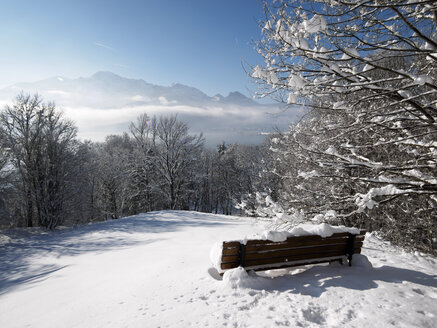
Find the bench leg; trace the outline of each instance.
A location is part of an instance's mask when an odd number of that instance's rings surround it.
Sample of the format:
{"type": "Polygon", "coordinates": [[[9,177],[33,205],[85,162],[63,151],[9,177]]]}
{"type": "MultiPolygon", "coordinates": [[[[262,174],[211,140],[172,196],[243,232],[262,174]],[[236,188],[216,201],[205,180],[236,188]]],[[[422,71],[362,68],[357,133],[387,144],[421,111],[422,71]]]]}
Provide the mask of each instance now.
{"type": "Polygon", "coordinates": [[[347,259],[348,257],[349,266],[352,266],[352,257],[354,253],[354,251],[355,235],[350,233],[349,234],[346,251],[347,259]]]}

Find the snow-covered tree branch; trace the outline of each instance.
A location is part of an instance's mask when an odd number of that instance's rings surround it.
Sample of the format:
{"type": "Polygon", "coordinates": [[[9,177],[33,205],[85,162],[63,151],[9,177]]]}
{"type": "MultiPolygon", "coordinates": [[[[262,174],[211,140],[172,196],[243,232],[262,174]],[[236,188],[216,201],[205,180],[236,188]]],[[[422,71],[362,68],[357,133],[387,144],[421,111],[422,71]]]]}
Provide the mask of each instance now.
{"type": "Polygon", "coordinates": [[[278,160],[293,167],[277,169],[283,179],[283,199],[290,208],[304,209],[309,215],[335,210],[338,220],[366,221],[368,226],[394,228],[410,221],[407,225],[417,233],[423,226],[425,231],[418,238],[429,248],[436,229],[435,209],[437,193],[437,62],[436,3],[432,1],[321,1],[278,1],[266,6],[266,19],[261,24],[264,37],[257,44],[257,50],[264,59],[264,65],[253,66],[251,75],[259,85],[258,96],[270,95],[285,104],[302,106],[310,110],[305,119],[279,138],[280,142],[271,146],[278,160]]]}

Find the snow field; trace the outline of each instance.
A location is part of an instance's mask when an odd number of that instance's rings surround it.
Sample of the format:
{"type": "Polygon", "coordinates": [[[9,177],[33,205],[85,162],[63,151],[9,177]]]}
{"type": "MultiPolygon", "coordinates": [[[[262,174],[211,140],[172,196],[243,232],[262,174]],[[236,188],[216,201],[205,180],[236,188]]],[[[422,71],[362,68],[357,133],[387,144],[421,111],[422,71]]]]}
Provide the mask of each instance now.
{"type": "Polygon", "coordinates": [[[39,230],[13,230],[2,233],[4,242],[0,247],[0,328],[17,327],[272,327],[279,326],[302,327],[390,327],[437,327],[437,262],[434,258],[402,251],[370,234],[366,236],[363,253],[371,261],[371,266],[363,255],[355,258],[353,267],[332,264],[278,270],[256,274],[237,269],[227,272],[222,280],[216,280],[207,272],[211,267],[208,254],[214,243],[224,240],[241,239],[248,235],[262,232],[266,227],[248,219],[190,212],[164,211],[139,215],[114,221],[91,224],[73,229],[65,229],[50,233],[39,230]]]}

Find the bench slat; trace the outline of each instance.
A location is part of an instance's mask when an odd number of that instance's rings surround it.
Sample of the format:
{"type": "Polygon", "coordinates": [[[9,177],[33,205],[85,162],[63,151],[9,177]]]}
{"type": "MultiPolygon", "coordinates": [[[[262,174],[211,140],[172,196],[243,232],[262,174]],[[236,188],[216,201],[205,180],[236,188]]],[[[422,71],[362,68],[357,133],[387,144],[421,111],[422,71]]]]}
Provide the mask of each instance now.
{"type": "MultiPolygon", "coordinates": [[[[266,264],[256,268],[251,268],[246,266],[248,270],[261,271],[275,269],[285,268],[312,264],[325,263],[331,262],[336,260],[335,258],[341,259],[344,255],[340,256],[335,256],[329,259],[323,258],[317,259],[308,259],[308,261],[305,261],[306,257],[304,260],[285,263],[281,265],[274,265],[277,263],[266,264]]],[[[239,267],[239,262],[231,262],[229,263],[221,263],[221,269],[224,270],[233,269],[239,267]]],[[[361,253],[361,249],[355,249],[353,253],[357,254],[361,253]]]]}
{"type": "Polygon", "coordinates": [[[354,248],[358,248],[357,247],[361,248],[363,245],[363,241],[355,241],[354,246],[354,248]]]}
{"type": "Polygon", "coordinates": [[[222,254],[225,255],[231,255],[238,254],[239,249],[238,248],[226,249],[225,248],[222,250],[222,254]]]}
{"type": "MultiPolygon", "coordinates": [[[[326,239],[318,241],[301,241],[296,243],[292,242],[273,243],[265,245],[254,245],[246,247],[246,252],[249,253],[254,252],[274,250],[281,249],[285,249],[301,247],[308,247],[330,245],[335,245],[340,244],[347,245],[348,238],[344,238],[338,239],[326,239]]],[[[362,239],[356,239],[354,244],[358,245],[360,242],[362,247],[362,239]]]]}
{"type": "Polygon", "coordinates": [[[222,263],[232,262],[237,261],[239,260],[239,256],[238,254],[236,255],[230,255],[222,256],[222,263]]]}
{"type": "Polygon", "coordinates": [[[338,261],[344,257],[334,257],[332,258],[326,258],[314,259],[297,261],[293,262],[274,264],[272,264],[264,266],[259,266],[248,268],[248,270],[259,271],[263,271],[277,269],[287,268],[300,266],[316,264],[323,263],[327,263],[334,262],[338,261]]]}
{"type": "Polygon", "coordinates": [[[265,250],[294,248],[297,247],[318,246],[336,244],[342,244],[346,245],[348,238],[336,238],[334,239],[307,240],[293,241],[288,241],[277,243],[270,242],[269,244],[254,244],[246,246],[246,251],[249,252],[265,250]]]}
{"type": "Polygon", "coordinates": [[[282,263],[289,262],[304,260],[316,259],[328,257],[341,257],[345,255],[343,251],[334,251],[332,252],[323,253],[323,255],[314,253],[315,254],[308,254],[288,256],[272,258],[262,259],[246,260],[245,268],[253,266],[282,263]]]}
{"type": "MultiPolygon", "coordinates": [[[[276,257],[292,255],[306,254],[317,253],[322,254],[325,252],[329,252],[333,250],[342,250],[345,254],[346,250],[346,244],[336,244],[332,245],[324,245],[312,247],[300,248],[279,249],[267,251],[255,252],[246,252],[245,260],[251,259],[276,257]]],[[[222,256],[222,263],[232,262],[236,262],[240,259],[238,253],[234,254],[226,255],[224,253],[222,256]]],[[[362,246],[362,242],[354,243],[354,250],[359,250],[362,246]]]]}
{"type": "Polygon", "coordinates": [[[322,254],[326,253],[337,252],[345,254],[346,250],[346,245],[340,245],[335,245],[321,246],[301,248],[296,248],[284,250],[277,250],[265,252],[250,253],[246,253],[246,261],[251,260],[271,258],[287,257],[289,256],[311,254],[322,254]]]}
{"type": "Polygon", "coordinates": [[[222,263],[221,265],[221,269],[224,270],[231,269],[239,267],[239,262],[232,262],[228,263],[222,263]]]}
{"type": "MultiPolygon", "coordinates": [[[[279,244],[279,243],[284,244],[293,243],[293,245],[298,246],[316,245],[324,243],[328,244],[335,243],[335,238],[343,239],[347,239],[349,235],[346,233],[338,233],[340,234],[335,234],[329,237],[324,238],[320,236],[316,235],[305,236],[293,237],[288,238],[286,241],[280,242],[275,242],[268,240],[249,240],[246,245],[248,249],[252,246],[264,245],[279,244]]],[[[238,249],[240,242],[236,241],[229,242],[223,242],[223,250],[227,249],[232,250],[238,249]]],[[[355,240],[364,240],[365,235],[355,235],[355,240]]],[[[361,233],[366,231],[364,229],[361,233]]]]}
{"type": "Polygon", "coordinates": [[[239,247],[240,243],[241,242],[236,241],[233,241],[229,242],[223,242],[223,248],[228,248],[239,247]]]}

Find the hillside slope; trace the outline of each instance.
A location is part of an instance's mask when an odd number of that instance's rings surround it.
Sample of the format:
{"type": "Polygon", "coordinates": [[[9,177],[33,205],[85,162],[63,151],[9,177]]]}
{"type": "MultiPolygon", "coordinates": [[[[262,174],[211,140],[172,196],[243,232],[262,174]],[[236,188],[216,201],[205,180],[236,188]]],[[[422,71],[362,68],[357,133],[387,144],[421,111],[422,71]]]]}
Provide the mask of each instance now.
{"type": "Polygon", "coordinates": [[[374,267],[359,266],[321,265],[272,273],[268,276],[249,276],[239,281],[218,281],[209,274],[209,252],[214,243],[221,240],[240,238],[265,229],[261,223],[254,224],[253,220],[190,212],[165,211],[139,215],[114,221],[91,224],[75,228],[64,229],[51,233],[37,229],[0,232],[0,327],[208,327],[272,327],[276,326],[305,327],[388,327],[437,327],[437,262],[434,258],[404,252],[368,233],[363,251],[374,267]]]}

